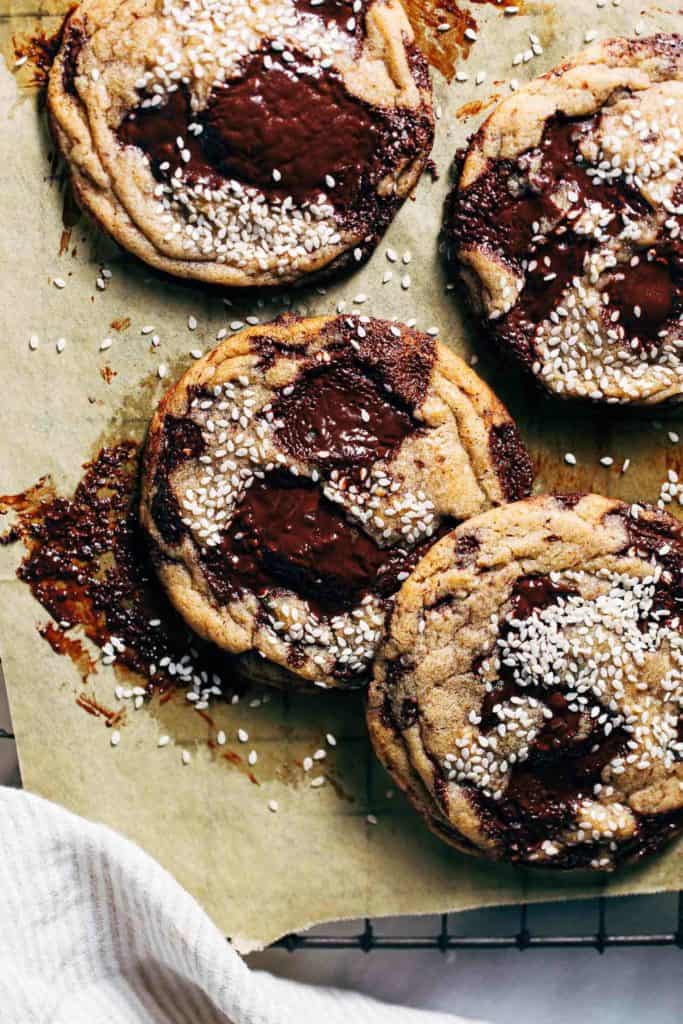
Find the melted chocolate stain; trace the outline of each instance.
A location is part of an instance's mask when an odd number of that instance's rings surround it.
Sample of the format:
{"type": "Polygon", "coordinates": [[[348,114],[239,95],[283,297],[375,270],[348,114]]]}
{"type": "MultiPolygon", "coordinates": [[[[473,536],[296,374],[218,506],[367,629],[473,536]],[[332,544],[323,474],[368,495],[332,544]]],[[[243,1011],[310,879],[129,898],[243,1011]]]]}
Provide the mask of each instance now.
{"type": "Polygon", "coordinates": [[[284,588],[297,592],[322,614],[340,612],[356,605],[364,594],[371,592],[386,596],[398,588],[397,574],[415,559],[405,549],[381,549],[373,540],[347,520],[342,509],[324,497],[318,485],[285,472],[273,472],[248,490],[218,548],[208,549],[203,558],[211,584],[224,601],[247,589],[259,595],[284,588]]]}
{"type": "Polygon", "coordinates": [[[572,234],[564,240],[536,247],[532,256],[537,264],[534,269],[527,272],[525,287],[520,301],[507,315],[504,330],[518,331],[524,324],[537,324],[543,322],[558,305],[563,294],[574,278],[582,276],[585,259],[593,246],[592,241],[585,236],[576,236],[572,234]]]}
{"type": "MultiPolygon", "coordinates": [[[[532,751],[547,753],[552,750],[564,750],[573,740],[579,730],[580,714],[569,710],[569,703],[561,692],[549,690],[539,686],[521,686],[515,681],[512,669],[502,664],[500,670],[501,684],[485,695],[482,707],[482,731],[486,733],[495,728],[500,721],[494,712],[495,706],[516,697],[531,697],[553,710],[553,718],[546,721],[531,747],[532,751]]],[[[519,578],[516,582],[511,596],[512,606],[511,614],[515,619],[524,620],[570,596],[574,592],[556,584],[547,576],[532,575],[519,578]]],[[[508,627],[504,627],[503,634],[513,631],[508,627]]]]}
{"type": "Polygon", "coordinates": [[[351,468],[372,463],[383,458],[416,430],[418,426],[407,411],[399,406],[368,376],[354,359],[347,358],[308,373],[294,385],[291,394],[279,398],[273,405],[273,414],[285,423],[276,433],[277,442],[286,451],[298,459],[329,467],[351,468]]]}
{"type": "Polygon", "coordinates": [[[381,117],[375,118],[368,107],[348,93],[341,78],[334,73],[315,74],[303,64],[293,71],[286,65],[277,63],[265,68],[262,55],[250,62],[243,76],[214,91],[202,119],[204,132],[200,140],[206,159],[223,177],[234,178],[262,189],[272,189],[274,170],[282,175],[280,188],[287,194],[302,198],[318,189],[325,189],[334,200],[340,196],[348,203],[353,202],[359,182],[377,148],[381,134],[381,117]],[[332,189],[326,187],[325,178],[330,173],[337,183],[332,189]]]}
{"type": "MultiPolygon", "coordinates": [[[[171,689],[175,681],[159,663],[167,655],[174,663],[190,652],[197,670],[220,684],[220,673],[233,679],[235,660],[191,634],[166,597],[151,564],[147,539],[138,521],[138,447],[128,442],[102,450],[96,459],[85,466],[85,473],[71,498],[53,497],[18,508],[18,525],[13,532],[26,543],[27,554],[18,570],[18,577],[27,583],[36,599],[65,630],[79,625],[89,640],[101,648],[115,636],[123,642],[123,650],[117,653],[116,671],[133,672],[160,689],[171,689]],[[149,623],[160,619],[156,627],[149,623]]],[[[76,639],[58,638],[52,626],[43,633],[54,648],[68,654],[83,672],[85,654],[76,639]]]]}
{"type": "Polygon", "coordinates": [[[481,545],[479,538],[474,534],[466,534],[456,539],[454,550],[454,555],[457,565],[461,567],[473,564],[481,545]]]}
{"type": "Polygon", "coordinates": [[[414,31],[417,44],[431,65],[436,68],[450,81],[461,58],[466,57],[472,44],[465,32],[477,30],[477,23],[471,11],[463,9],[457,0],[401,0],[414,31]],[[444,32],[439,28],[447,22],[450,30],[444,32]]]}
{"type": "MultiPolygon", "coordinates": [[[[487,171],[468,188],[452,194],[449,220],[451,236],[456,248],[484,245],[502,256],[516,273],[525,273],[525,286],[516,303],[507,315],[487,325],[502,340],[511,344],[528,364],[534,357],[530,342],[536,326],[555,308],[574,277],[582,275],[586,257],[597,244],[592,237],[576,233],[572,227],[575,212],[584,210],[589,203],[600,203],[613,217],[603,228],[606,234],[618,234],[631,219],[647,217],[652,211],[640,194],[619,178],[604,182],[590,174],[580,154],[581,140],[597,130],[600,115],[570,119],[558,114],[547,121],[539,146],[515,160],[492,161],[487,171]],[[551,196],[562,183],[576,195],[567,212],[563,212],[551,196]],[[521,185],[522,174],[528,179],[521,185]]],[[[654,339],[659,331],[679,315],[683,293],[676,283],[667,253],[649,265],[643,262],[632,272],[628,269],[611,275],[605,287],[611,301],[604,314],[617,308],[627,336],[654,339]],[[635,306],[641,307],[641,317],[634,315],[635,306]]]]}
{"type": "MultiPolygon", "coordinates": [[[[70,24],[70,15],[77,8],[75,4],[69,7],[59,28],[53,33],[48,35],[43,31],[36,31],[33,35],[26,37],[13,37],[12,41],[15,61],[24,59],[27,66],[32,69],[32,77],[30,84],[42,89],[46,86],[50,70],[62,44],[65,33],[70,24]]],[[[69,92],[68,79],[63,83],[69,92]]],[[[41,97],[41,108],[45,98],[41,97]]]]}
{"type": "Polygon", "coordinates": [[[521,576],[515,583],[511,597],[512,603],[512,615],[517,619],[526,619],[536,612],[552,606],[573,593],[570,589],[557,584],[548,576],[538,575],[521,576]]]}
{"type": "Polygon", "coordinates": [[[205,180],[218,189],[230,178],[275,195],[313,201],[323,190],[338,211],[366,214],[365,205],[372,204],[380,218],[388,216],[387,200],[374,194],[376,184],[394,167],[426,150],[433,130],[426,114],[405,110],[390,111],[373,107],[348,93],[341,77],[334,70],[315,67],[304,54],[296,54],[296,62],[287,64],[274,55],[260,50],[247,59],[240,74],[212,90],[205,109],[196,113],[191,111],[189,96],[184,87],[170,94],[164,107],[140,107],[125,116],[117,132],[122,144],[139,146],[149,157],[154,175],[164,181],[180,168],[189,181],[205,180]],[[202,126],[198,136],[189,131],[190,123],[202,126]],[[183,139],[186,160],[177,146],[177,139],[183,139]]]}
{"type": "Polygon", "coordinates": [[[167,414],[164,420],[163,441],[163,459],[165,472],[171,472],[185,461],[197,458],[206,450],[200,427],[192,420],[186,417],[177,417],[167,414]]]}
{"type": "Polygon", "coordinates": [[[139,108],[125,116],[118,130],[119,138],[124,145],[136,146],[144,151],[150,159],[152,170],[156,177],[162,179],[170,177],[177,168],[184,167],[188,176],[215,178],[214,170],[204,158],[197,136],[188,131],[188,124],[197,122],[191,111],[190,100],[186,89],[181,87],[168,95],[164,106],[139,108]],[[177,146],[178,137],[182,138],[186,149],[190,154],[190,161],[184,164],[177,146]]]}
{"type": "Polygon", "coordinates": [[[636,520],[627,513],[623,513],[623,521],[629,539],[627,549],[633,548],[640,557],[648,558],[661,567],[662,571],[655,585],[652,612],[668,612],[667,616],[660,619],[661,622],[668,623],[678,619],[678,628],[683,632],[683,530],[680,523],[668,514],[649,509],[650,515],[646,518],[642,517],[636,520]]]}
{"type": "Polygon", "coordinates": [[[376,380],[380,380],[384,391],[393,396],[393,400],[404,405],[411,412],[420,406],[425,398],[436,356],[436,343],[432,337],[401,326],[399,335],[394,334],[396,324],[376,319],[362,324],[364,336],[358,334],[359,322],[354,318],[340,317],[327,324],[323,334],[334,337],[332,350],[338,357],[343,355],[349,346],[353,348],[364,372],[376,380]]]}

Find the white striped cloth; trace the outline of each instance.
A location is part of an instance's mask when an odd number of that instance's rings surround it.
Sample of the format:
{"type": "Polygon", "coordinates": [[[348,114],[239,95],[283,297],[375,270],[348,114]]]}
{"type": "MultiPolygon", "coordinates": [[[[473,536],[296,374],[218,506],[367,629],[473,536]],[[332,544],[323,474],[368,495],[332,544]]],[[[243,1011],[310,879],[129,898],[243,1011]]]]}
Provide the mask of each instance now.
{"type": "Polygon", "coordinates": [[[0,1022],[9,1024],[267,1024],[457,1024],[457,1018],[384,1005],[354,993],[314,988],[250,970],[190,895],[165,870],[135,845],[107,828],[87,822],[40,798],[0,787],[0,1022]]]}

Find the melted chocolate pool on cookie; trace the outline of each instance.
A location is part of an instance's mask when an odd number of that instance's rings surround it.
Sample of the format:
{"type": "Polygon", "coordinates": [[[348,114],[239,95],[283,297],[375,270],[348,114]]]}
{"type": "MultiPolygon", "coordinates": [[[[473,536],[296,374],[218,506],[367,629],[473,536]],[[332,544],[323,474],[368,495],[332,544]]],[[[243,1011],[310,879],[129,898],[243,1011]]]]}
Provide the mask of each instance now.
{"type": "Polygon", "coordinates": [[[211,90],[205,109],[193,113],[188,92],[183,87],[169,95],[165,105],[141,107],[125,116],[117,132],[122,143],[142,149],[149,157],[154,175],[164,181],[180,171],[189,181],[206,180],[211,188],[220,189],[231,179],[283,199],[315,201],[322,192],[340,213],[363,212],[363,205],[372,200],[381,216],[382,199],[374,194],[375,187],[392,169],[415,158],[428,145],[431,129],[427,116],[415,111],[378,109],[351,95],[338,72],[315,65],[303,53],[296,53],[289,63],[263,49],[246,59],[239,74],[211,90]]]}
{"type": "MultiPolygon", "coordinates": [[[[532,341],[536,326],[549,316],[574,278],[583,275],[585,257],[600,244],[594,236],[574,229],[574,222],[593,204],[600,204],[603,213],[598,217],[598,234],[607,237],[619,234],[630,220],[647,218],[652,212],[643,197],[620,176],[607,179],[596,174],[580,153],[581,142],[599,130],[599,115],[571,119],[558,115],[548,119],[539,146],[512,160],[496,160],[470,187],[452,194],[449,228],[456,248],[484,246],[500,254],[516,273],[525,273],[525,286],[510,312],[488,324],[502,341],[510,343],[529,364],[534,359],[532,341]],[[569,202],[568,210],[559,205],[558,185],[569,202]]],[[[677,320],[683,309],[683,277],[680,258],[672,249],[671,239],[663,237],[634,264],[606,275],[604,288],[608,300],[602,312],[607,321],[615,312],[629,342],[637,339],[644,347],[656,345],[658,333],[677,320]]]]}
{"type": "Polygon", "coordinates": [[[295,384],[290,394],[280,397],[274,406],[274,413],[284,424],[276,433],[278,443],[293,456],[321,466],[355,468],[372,463],[382,458],[418,428],[408,411],[395,401],[390,401],[386,391],[361,369],[355,359],[346,358],[307,374],[295,384]]]}
{"type": "Polygon", "coordinates": [[[287,472],[271,474],[249,489],[218,549],[209,549],[204,559],[213,585],[228,599],[244,588],[260,595],[281,587],[293,590],[306,599],[317,612],[333,614],[351,608],[368,592],[388,596],[399,587],[398,574],[409,570],[418,555],[403,548],[381,549],[370,537],[347,520],[339,506],[325,498],[315,483],[299,480],[287,472]]]}

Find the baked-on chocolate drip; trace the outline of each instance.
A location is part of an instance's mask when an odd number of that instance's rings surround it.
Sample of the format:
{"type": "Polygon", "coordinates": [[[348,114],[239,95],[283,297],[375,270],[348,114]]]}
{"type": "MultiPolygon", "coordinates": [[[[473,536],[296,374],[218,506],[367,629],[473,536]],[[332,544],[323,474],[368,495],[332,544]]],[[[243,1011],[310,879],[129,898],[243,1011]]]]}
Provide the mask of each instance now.
{"type": "Polygon", "coordinates": [[[84,35],[81,27],[67,25],[63,37],[63,83],[65,91],[71,95],[76,95],[75,80],[79,55],[84,43],[84,35]]]}
{"type": "MultiPolygon", "coordinates": [[[[29,585],[34,596],[57,622],[81,628],[89,640],[101,648],[115,636],[122,642],[116,656],[116,667],[142,675],[143,684],[148,681],[162,688],[174,687],[174,680],[160,663],[167,658],[175,664],[190,653],[195,673],[216,684],[232,663],[230,657],[191,634],[166,597],[150,561],[148,541],[138,522],[138,448],[133,442],[103,449],[86,470],[72,497],[56,497],[20,514],[13,536],[22,538],[28,550],[17,575],[29,585]]],[[[55,647],[54,630],[44,634],[55,647]]]]}
{"type": "MultiPolygon", "coordinates": [[[[583,211],[591,203],[598,203],[613,217],[602,229],[606,235],[617,235],[631,219],[647,217],[651,211],[645,200],[619,176],[607,180],[588,173],[588,166],[578,151],[583,138],[598,130],[599,116],[571,119],[558,114],[547,121],[539,147],[512,160],[496,160],[470,187],[453,193],[450,209],[449,228],[455,248],[481,245],[482,241],[501,254],[518,274],[525,262],[525,286],[511,312],[489,325],[499,337],[514,344],[522,356],[532,359],[529,343],[535,325],[543,321],[556,306],[574,277],[582,275],[585,257],[598,243],[592,236],[574,231],[572,225],[577,211],[583,211]],[[550,196],[561,182],[570,188],[575,199],[564,213],[550,196]],[[518,183],[521,175],[529,179],[522,189],[518,183]]],[[[679,316],[683,303],[683,293],[677,261],[670,256],[668,239],[653,248],[654,263],[644,252],[636,269],[620,269],[608,278],[606,289],[611,302],[603,309],[606,316],[617,309],[627,337],[653,342],[660,330],[679,316]]]]}
{"type": "Polygon", "coordinates": [[[376,185],[402,158],[411,159],[424,149],[426,134],[430,129],[418,111],[388,111],[373,107],[350,94],[338,72],[314,66],[305,55],[296,53],[292,64],[262,50],[247,59],[238,75],[213,89],[204,110],[192,112],[188,93],[183,87],[170,94],[164,106],[140,107],[125,116],[117,132],[122,144],[139,146],[149,157],[154,175],[163,180],[171,177],[178,168],[188,180],[207,179],[213,188],[221,188],[229,178],[283,198],[290,196],[298,200],[314,199],[323,191],[338,210],[354,209],[367,198],[366,191],[376,185]],[[201,126],[200,135],[190,131],[190,125],[201,126]]]}

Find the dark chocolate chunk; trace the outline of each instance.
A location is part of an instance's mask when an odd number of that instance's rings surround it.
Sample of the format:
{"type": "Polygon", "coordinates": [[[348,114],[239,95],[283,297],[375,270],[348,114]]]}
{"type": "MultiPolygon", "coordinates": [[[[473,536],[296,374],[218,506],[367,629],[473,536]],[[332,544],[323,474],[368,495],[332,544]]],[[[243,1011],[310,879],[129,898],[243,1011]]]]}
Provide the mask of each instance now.
{"type": "Polygon", "coordinates": [[[290,64],[263,49],[246,59],[239,74],[213,89],[204,110],[192,112],[188,91],[182,87],[169,95],[164,106],[139,107],[125,116],[117,132],[122,144],[139,146],[149,157],[154,175],[163,180],[180,170],[189,181],[206,180],[216,189],[233,179],[283,199],[290,196],[299,201],[315,200],[322,190],[340,215],[362,218],[373,212],[381,222],[389,216],[387,201],[375,193],[376,186],[394,168],[428,150],[433,131],[428,115],[421,111],[387,110],[374,107],[350,94],[338,72],[317,66],[299,52],[290,64]],[[201,132],[190,131],[190,125],[198,125],[201,132]],[[176,141],[182,139],[185,158],[176,141]]]}
{"type": "Polygon", "coordinates": [[[79,26],[67,25],[62,44],[63,48],[62,59],[62,78],[65,91],[71,95],[76,95],[75,80],[77,72],[77,61],[85,40],[84,32],[79,26]]]}
{"type": "Polygon", "coordinates": [[[489,434],[489,449],[507,500],[512,501],[523,499],[530,494],[534,476],[533,467],[529,454],[514,423],[505,422],[492,427],[489,434]]]}
{"type": "Polygon", "coordinates": [[[164,420],[164,424],[154,482],[154,493],[151,505],[152,516],[162,538],[169,544],[177,545],[186,531],[181,519],[178,503],[169,476],[184,461],[200,457],[204,449],[204,444],[199,426],[188,417],[181,418],[167,415],[164,420]]]}
{"type": "Polygon", "coordinates": [[[340,612],[355,605],[363,594],[371,592],[387,595],[398,587],[397,575],[408,561],[408,553],[401,549],[382,549],[371,538],[349,522],[341,508],[324,497],[318,485],[285,472],[275,471],[251,487],[241,502],[219,548],[210,548],[202,555],[209,579],[217,594],[225,601],[245,590],[263,595],[268,591],[286,588],[301,594],[320,614],[340,612]]]}
{"type": "Polygon", "coordinates": [[[273,415],[284,423],[276,432],[277,443],[294,457],[327,467],[351,468],[374,462],[386,456],[418,427],[410,415],[368,376],[355,358],[347,357],[308,372],[294,385],[291,393],[281,396],[273,405],[273,415]]]}
{"type": "Polygon", "coordinates": [[[677,289],[668,259],[660,257],[651,259],[642,258],[635,267],[628,265],[609,274],[603,286],[609,297],[609,304],[606,308],[607,313],[616,310],[620,313],[619,322],[629,338],[637,337],[643,341],[655,341],[659,333],[671,319],[675,309],[680,308],[683,297],[683,290],[677,289]]]}

